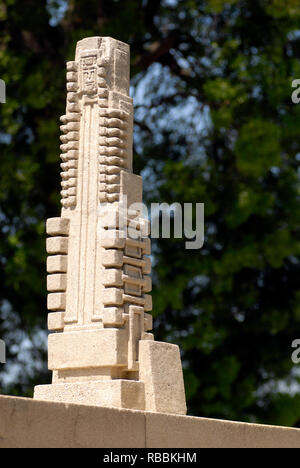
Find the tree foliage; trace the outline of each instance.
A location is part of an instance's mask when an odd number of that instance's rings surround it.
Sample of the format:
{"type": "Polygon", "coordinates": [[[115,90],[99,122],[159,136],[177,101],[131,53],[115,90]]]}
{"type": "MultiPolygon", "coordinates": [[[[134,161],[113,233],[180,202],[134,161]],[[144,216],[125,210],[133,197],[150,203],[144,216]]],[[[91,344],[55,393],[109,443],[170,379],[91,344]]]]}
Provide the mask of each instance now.
{"type": "Polygon", "coordinates": [[[65,112],[65,61],[73,58],[76,41],[89,35],[111,36],[130,43],[132,56],[132,92],[136,102],[135,171],[143,174],[147,201],[205,203],[206,238],[204,248],[198,251],[184,250],[185,239],[158,240],[154,244],[154,309],[156,337],[178,343],[182,349],[189,412],[196,415],[300,426],[299,379],[291,360],[291,343],[300,334],[299,241],[299,176],[300,144],[299,135],[300,107],[291,102],[292,81],[300,77],[300,6],[297,0],[62,0],[5,0],[0,0],[0,77],[7,83],[7,104],[0,104],[0,336],[8,342],[9,361],[2,373],[3,391],[18,394],[29,394],[33,384],[46,382],[44,334],[46,319],[44,220],[59,213],[59,116],[65,112]]]}

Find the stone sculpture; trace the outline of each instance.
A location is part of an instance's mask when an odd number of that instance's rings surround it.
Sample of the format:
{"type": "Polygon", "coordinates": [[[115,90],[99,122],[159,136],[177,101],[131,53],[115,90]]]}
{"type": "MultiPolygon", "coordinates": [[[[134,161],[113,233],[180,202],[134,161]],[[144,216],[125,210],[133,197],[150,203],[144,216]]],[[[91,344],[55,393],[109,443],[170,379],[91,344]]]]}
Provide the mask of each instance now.
{"type": "Polygon", "coordinates": [[[151,281],[151,250],[148,220],[144,219],[139,209],[126,209],[142,202],[142,178],[132,173],[133,102],[129,95],[130,73],[130,54],[128,45],[111,38],[91,37],[78,42],[75,61],[67,63],[67,101],[66,114],[61,118],[62,142],[62,168],[61,217],[47,220],[48,285],[48,328],[53,333],[49,335],[49,367],[53,372],[53,384],[35,387],[34,398],[41,400],[114,407],[180,414],[187,413],[179,348],[175,345],[156,342],[150,331],[152,327],[151,281]]]}

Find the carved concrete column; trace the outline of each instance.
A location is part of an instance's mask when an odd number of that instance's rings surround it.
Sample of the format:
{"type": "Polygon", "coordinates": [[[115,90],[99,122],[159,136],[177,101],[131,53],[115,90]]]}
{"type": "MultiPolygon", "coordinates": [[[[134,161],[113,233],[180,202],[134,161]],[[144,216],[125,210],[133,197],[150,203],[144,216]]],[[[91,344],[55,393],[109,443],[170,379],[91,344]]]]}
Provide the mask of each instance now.
{"type": "Polygon", "coordinates": [[[151,297],[151,271],[149,225],[138,208],[127,210],[134,204],[142,202],[142,178],[132,173],[133,102],[129,95],[130,73],[130,54],[128,45],[110,38],[92,37],[78,42],[75,61],[67,63],[67,99],[66,114],[62,118],[62,155],[62,206],[61,217],[47,220],[47,252],[49,328],[53,333],[49,335],[49,368],[54,372],[52,385],[35,387],[34,398],[45,400],[185,414],[186,410],[183,379],[178,346],[156,342],[152,334],[151,297]]]}

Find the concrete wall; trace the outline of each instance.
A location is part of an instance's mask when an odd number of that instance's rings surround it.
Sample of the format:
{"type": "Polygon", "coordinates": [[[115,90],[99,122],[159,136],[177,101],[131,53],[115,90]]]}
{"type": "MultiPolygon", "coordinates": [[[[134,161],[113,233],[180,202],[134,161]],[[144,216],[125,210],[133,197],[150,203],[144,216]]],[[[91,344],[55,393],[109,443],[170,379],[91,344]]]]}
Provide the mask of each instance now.
{"type": "Polygon", "coordinates": [[[254,448],[259,447],[274,448],[278,447],[295,448],[300,448],[300,429],[293,429],[231,422],[182,416],[175,416],[134,411],[44,402],[29,399],[0,396],[0,448],[49,448],[71,448],[75,447],[90,448],[203,448],[217,447],[254,448]]]}

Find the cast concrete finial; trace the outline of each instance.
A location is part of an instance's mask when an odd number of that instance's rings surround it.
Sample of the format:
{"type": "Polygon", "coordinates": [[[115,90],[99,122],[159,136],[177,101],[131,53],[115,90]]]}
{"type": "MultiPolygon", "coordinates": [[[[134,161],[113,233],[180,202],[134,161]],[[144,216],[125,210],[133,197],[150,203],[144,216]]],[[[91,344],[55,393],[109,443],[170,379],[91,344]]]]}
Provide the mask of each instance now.
{"type": "Polygon", "coordinates": [[[133,102],[129,95],[129,80],[130,54],[128,45],[108,37],[92,37],[78,41],[75,61],[67,63],[67,100],[66,113],[61,119],[62,140],[61,151],[62,166],[61,217],[47,220],[47,251],[49,330],[53,332],[49,337],[49,367],[53,372],[53,384],[36,387],[34,397],[41,400],[135,409],[180,414],[186,414],[185,395],[179,349],[175,345],[156,342],[150,331],[152,326],[151,280],[150,240],[148,236],[149,224],[138,210],[126,210],[134,203],[142,203],[142,178],[132,173],[133,102]],[[128,225],[135,228],[135,236],[131,237],[128,225]]]}

